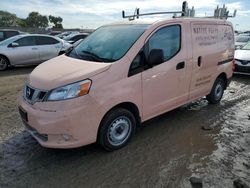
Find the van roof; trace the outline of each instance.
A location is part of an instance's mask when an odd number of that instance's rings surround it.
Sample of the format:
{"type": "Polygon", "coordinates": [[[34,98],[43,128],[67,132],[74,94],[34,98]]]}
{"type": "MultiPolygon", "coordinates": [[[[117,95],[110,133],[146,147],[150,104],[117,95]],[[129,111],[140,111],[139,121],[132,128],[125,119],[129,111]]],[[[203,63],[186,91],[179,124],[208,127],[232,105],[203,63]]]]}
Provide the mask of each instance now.
{"type": "Polygon", "coordinates": [[[200,22],[200,21],[212,23],[219,23],[223,24],[232,25],[231,22],[230,22],[226,20],[213,18],[195,17],[196,18],[184,17],[179,17],[181,18],[176,18],[162,19],[158,20],[154,19],[147,19],[142,18],[129,21],[129,20],[115,22],[108,24],[105,25],[131,25],[136,24],[134,25],[140,24],[144,24],[153,25],[157,23],[158,24],[163,23],[176,21],[187,22],[200,22]]]}

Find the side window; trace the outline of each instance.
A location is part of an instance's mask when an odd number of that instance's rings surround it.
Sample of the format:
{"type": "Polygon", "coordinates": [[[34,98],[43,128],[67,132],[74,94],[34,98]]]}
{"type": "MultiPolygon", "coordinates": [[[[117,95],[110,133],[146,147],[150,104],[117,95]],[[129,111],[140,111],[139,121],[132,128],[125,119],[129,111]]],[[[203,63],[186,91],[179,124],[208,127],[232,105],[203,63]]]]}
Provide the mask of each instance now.
{"type": "Polygon", "coordinates": [[[4,33],[0,31],[0,40],[3,40],[4,38],[4,33]]]}
{"type": "Polygon", "coordinates": [[[25,46],[35,46],[36,44],[36,42],[35,37],[31,36],[26,36],[28,37],[24,37],[20,39],[19,39],[16,41],[15,42],[19,44],[20,47],[25,46]]]}
{"type": "Polygon", "coordinates": [[[148,52],[149,52],[153,49],[162,49],[164,53],[164,61],[166,61],[170,59],[178,53],[181,47],[181,29],[180,25],[171,25],[173,26],[168,26],[160,29],[154,33],[151,37],[148,42],[148,48],[149,48],[148,52]]]}
{"type": "Polygon", "coordinates": [[[130,67],[129,71],[128,76],[132,76],[143,71],[144,70],[145,60],[146,60],[144,50],[140,50],[140,51],[135,57],[130,66],[130,67]]]}
{"type": "Polygon", "coordinates": [[[51,37],[41,36],[37,36],[37,41],[38,45],[51,45],[59,43],[59,41],[51,37]]]}

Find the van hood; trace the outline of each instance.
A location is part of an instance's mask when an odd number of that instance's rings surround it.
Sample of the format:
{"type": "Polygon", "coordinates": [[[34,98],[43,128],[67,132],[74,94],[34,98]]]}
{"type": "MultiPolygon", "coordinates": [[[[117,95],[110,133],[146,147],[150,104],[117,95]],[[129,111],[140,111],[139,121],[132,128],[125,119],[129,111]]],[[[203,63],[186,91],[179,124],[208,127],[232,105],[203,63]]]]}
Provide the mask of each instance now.
{"type": "Polygon", "coordinates": [[[111,65],[110,63],[106,63],[92,62],[76,59],[68,57],[64,55],[60,56],[52,59],[41,64],[32,71],[29,78],[29,84],[34,87],[45,90],[49,90],[69,84],[75,82],[86,79],[105,71],[108,70],[111,65]]]}

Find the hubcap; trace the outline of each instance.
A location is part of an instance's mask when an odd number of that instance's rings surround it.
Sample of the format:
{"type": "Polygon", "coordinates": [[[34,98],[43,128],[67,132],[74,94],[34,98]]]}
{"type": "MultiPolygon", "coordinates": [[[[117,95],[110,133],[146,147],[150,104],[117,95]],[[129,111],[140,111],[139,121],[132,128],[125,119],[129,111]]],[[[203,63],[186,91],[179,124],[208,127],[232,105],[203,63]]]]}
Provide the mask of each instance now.
{"type": "Polygon", "coordinates": [[[3,58],[0,57],[0,70],[4,70],[7,66],[7,61],[3,58]]]}
{"type": "Polygon", "coordinates": [[[128,138],[131,132],[131,123],[130,119],[124,116],[121,116],[117,118],[110,124],[108,131],[108,140],[110,143],[111,144],[115,146],[118,146],[124,143],[128,138]]]}
{"type": "Polygon", "coordinates": [[[216,100],[220,99],[223,93],[223,86],[219,83],[218,83],[215,88],[215,96],[216,100]]]}

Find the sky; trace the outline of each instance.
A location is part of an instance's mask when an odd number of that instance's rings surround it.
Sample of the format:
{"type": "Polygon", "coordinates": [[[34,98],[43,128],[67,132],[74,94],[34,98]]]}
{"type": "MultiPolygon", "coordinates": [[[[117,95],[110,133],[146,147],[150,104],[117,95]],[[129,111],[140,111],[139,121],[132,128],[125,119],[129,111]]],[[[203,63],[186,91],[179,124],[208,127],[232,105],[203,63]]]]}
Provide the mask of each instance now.
{"type": "MultiPolygon", "coordinates": [[[[24,18],[28,16],[29,12],[36,11],[43,15],[51,15],[63,17],[63,24],[64,28],[83,28],[94,29],[102,25],[122,20],[121,13],[124,9],[127,13],[132,14],[136,8],[140,8],[141,13],[164,11],[180,11],[183,0],[123,0],[125,1],[117,0],[0,0],[0,10],[8,11],[15,14],[19,17],[24,18]]],[[[196,16],[209,16],[213,15],[214,8],[218,5],[226,4],[226,7],[233,13],[233,9],[237,9],[237,14],[236,18],[231,18],[229,19],[233,24],[236,30],[250,30],[250,0],[187,0],[189,7],[194,6],[196,12],[196,16]]],[[[154,16],[154,19],[162,19],[166,18],[166,14],[162,16],[154,16]]],[[[146,18],[151,20],[152,18],[146,18]]]]}

